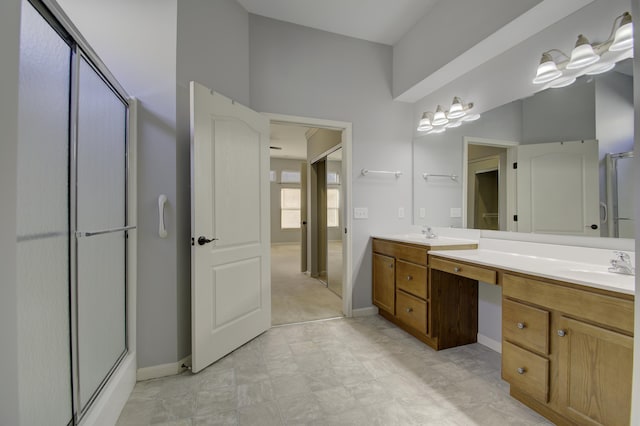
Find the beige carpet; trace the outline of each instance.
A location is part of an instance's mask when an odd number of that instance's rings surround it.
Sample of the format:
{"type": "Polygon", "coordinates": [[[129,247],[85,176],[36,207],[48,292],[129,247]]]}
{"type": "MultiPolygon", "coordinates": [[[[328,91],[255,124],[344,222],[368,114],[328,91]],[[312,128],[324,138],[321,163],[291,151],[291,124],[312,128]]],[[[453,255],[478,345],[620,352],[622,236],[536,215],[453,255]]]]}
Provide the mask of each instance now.
{"type": "Polygon", "coordinates": [[[287,324],[342,316],[342,300],[334,293],[327,288],[323,283],[300,272],[300,249],[298,244],[285,244],[281,245],[273,245],[271,249],[271,269],[272,325],[287,324]]]}

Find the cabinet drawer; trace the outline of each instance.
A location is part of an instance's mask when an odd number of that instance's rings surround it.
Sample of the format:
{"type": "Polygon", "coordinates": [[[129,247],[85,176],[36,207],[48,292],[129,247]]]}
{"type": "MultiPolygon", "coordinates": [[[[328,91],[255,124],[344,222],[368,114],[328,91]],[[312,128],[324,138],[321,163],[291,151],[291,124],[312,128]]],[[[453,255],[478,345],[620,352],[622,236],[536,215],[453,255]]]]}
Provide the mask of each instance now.
{"type": "Polygon", "coordinates": [[[392,242],[385,240],[377,239],[373,239],[372,247],[374,252],[380,253],[417,264],[426,266],[427,258],[427,246],[417,246],[392,242]]]}
{"type": "Polygon", "coordinates": [[[427,290],[426,267],[398,260],[396,264],[396,288],[402,290],[415,296],[423,299],[427,299],[427,290]]]}
{"type": "Polygon", "coordinates": [[[516,299],[522,300],[554,310],[560,311],[574,317],[584,319],[632,334],[634,330],[634,303],[633,299],[601,294],[589,291],[588,286],[583,289],[566,287],[561,284],[556,284],[508,274],[504,274],[502,282],[503,286],[503,296],[516,299]]]}
{"type": "Polygon", "coordinates": [[[426,321],[427,317],[426,313],[427,307],[426,302],[401,291],[396,291],[396,316],[399,320],[422,333],[426,334],[427,330],[426,321]]]}
{"type": "Polygon", "coordinates": [[[549,352],[549,312],[545,310],[532,307],[507,299],[503,299],[502,308],[502,332],[503,338],[519,345],[540,353],[547,355],[549,352]]]}
{"type": "Polygon", "coordinates": [[[503,340],[502,351],[502,378],[521,391],[544,403],[548,402],[549,382],[549,360],[512,344],[503,340]]]}
{"type": "Polygon", "coordinates": [[[480,281],[491,284],[496,284],[496,271],[484,268],[442,259],[432,256],[430,259],[430,265],[432,269],[437,269],[449,273],[480,281]]]}

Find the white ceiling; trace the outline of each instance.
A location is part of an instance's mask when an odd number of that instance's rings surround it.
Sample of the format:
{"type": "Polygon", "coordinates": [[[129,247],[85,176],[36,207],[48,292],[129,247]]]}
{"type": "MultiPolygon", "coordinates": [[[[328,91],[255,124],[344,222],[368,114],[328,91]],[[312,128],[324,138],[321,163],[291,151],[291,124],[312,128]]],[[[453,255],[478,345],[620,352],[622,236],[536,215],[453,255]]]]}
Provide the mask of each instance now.
{"type": "Polygon", "coordinates": [[[307,159],[307,140],[305,134],[310,128],[294,125],[271,124],[270,129],[271,137],[270,146],[282,149],[270,149],[270,156],[274,158],[307,159]]]}
{"type": "Polygon", "coordinates": [[[393,45],[419,21],[438,0],[259,0],[237,0],[250,13],[309,27],[343,35],[389,45],[393,45]]]}

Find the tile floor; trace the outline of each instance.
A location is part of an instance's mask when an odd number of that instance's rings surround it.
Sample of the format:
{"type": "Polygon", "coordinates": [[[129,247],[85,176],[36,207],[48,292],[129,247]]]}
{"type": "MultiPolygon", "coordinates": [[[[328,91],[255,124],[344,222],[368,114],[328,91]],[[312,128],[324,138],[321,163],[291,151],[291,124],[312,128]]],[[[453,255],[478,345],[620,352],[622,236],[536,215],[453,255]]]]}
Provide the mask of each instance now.
{"type": "Polygon", "coordinates": [[[508,386],[500,378],[500,355],[483,346],[476,344],[436,352],[379,316],[332,320],[275,327],[204,370],[198,374],[185,373],[181,375],[138,383],[120,417],[118,425],[340,425],[546,425],[551,424],[531,410],[508,396],[508,386]]]}

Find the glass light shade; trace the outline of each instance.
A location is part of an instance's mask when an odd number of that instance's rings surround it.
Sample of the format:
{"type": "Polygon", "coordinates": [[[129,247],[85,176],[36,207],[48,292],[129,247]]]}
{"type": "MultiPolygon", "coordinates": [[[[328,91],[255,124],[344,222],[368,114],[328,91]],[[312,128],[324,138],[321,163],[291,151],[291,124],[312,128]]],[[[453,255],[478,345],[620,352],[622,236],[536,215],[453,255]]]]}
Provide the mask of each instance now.
{"type": "Polygon", "coordinates": [[[447,118],[441,106],[439,104],[432,120],[431,124],[435,126],[441,126],[448,123],[449,120],[447,118]]]}
{"type": "Polygon", "coordinates": [[[567,76],[558,79],[552,82],[548,85],[548,87],[553,88],[559,88],[568,86],[572,84],[576,81],[576,77],[574,76],[567,76]]]}
{"type": "Polygon", "coordinates": [[[615,67],[615,62],[602,62],[602,61],[589,67],[585,70],[585,74],[590,75],[595,75],[607,72],[615,67]]]}
{"type": "Polygon", "coordinates": [[[542,57],[541,61],[537,69],[536,76],[532,82],[535,84],[541,84],[546,83],[555,79],[561,76],[562,72],[558,69],[556,64],[548,53],[544,53],[542,57]]]}
{"type": "Polygon", "coordinates": [[[451,121],[444,126],[446,128],[455,128],[461,126],[462,122],[463,121],[456,120],[458,121],[451,121]]]}
{"type": "Polygon", "coordinates": [[[459,118],[465,115],[466,113],[462,104],[462,102],[458,97],[454,97],[453,101],[448,113],[447,112],[447,117],[450,119],[455,118],[459,118]]]}
{"type": "Polygon", "coordinates": [[[594,52],[593,48],[589,43],[587,39],[583,35],[579,35],[576,45],[571,54],[570,60],[566,67],[568,69],[577,69],[582,68],[595,63],[599,61],[600,57],[594,52]]]}
{"type": "Polygon", "coordinates": [[[432,129],[433,127],[431,124],[431,118],[432,114],[428,112],[424,112],[420,121],[419,122],[417,130],[420,131],[428,131],[432,129]]]}
{"type": "Polygon", "coordinates": [[[475,121],[479,119],[480,118],[480,114],[471,114],[469,115],[465,115],[465,116],[461,118],[461,121],[467,122],[470,121],[475,121]]]}
{"type": "MultiPolygon", "coordinates": [[[[633,46],[633,24],[629,21],[628,23],[621,25],[616,32],[613,43],[610,45],[609,50],[612,51],[620,51],[632,48],[633,46]]],[[[629,19],[630,21],[630,14],[629,19]]],[[[623,21],[624,24],[624,18],[623,21]]]]}
{"type": "Polygon", "coordinates": [[[428,134],[438,134],[442,133],[446,131],[446,128],[444,127],[438,127],[440,128],[435,128],[428,132],[428,134]]]}

